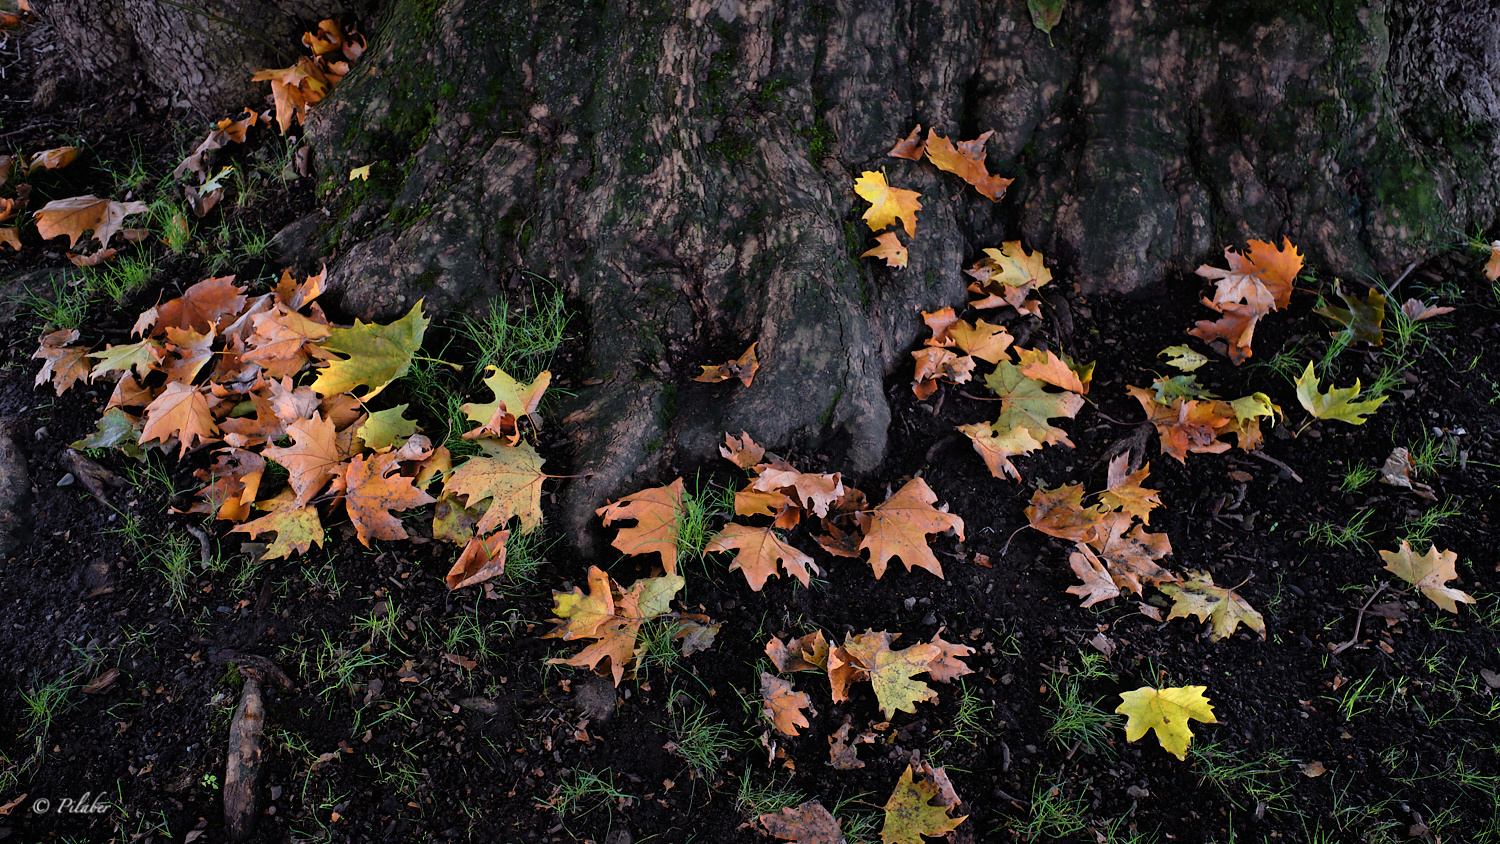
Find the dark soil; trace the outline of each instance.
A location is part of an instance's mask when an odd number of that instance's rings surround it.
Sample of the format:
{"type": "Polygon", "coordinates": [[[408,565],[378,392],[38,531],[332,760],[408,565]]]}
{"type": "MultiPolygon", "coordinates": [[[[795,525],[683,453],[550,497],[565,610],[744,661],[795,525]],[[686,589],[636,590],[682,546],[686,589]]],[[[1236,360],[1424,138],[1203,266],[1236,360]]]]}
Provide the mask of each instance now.
{"type": "MultiPolygon", "coordinates": [[[[1162,503],[1150,525],[1171,538],[1173,569],[1207,571],[1265,614],[1266,639],[1244,630],[1212,643],[1203,624],[1151,619],[1135,599],[1080,609],[1065,543],[1022,528],[1032,489],[1076,482],[1101,490],[1110,447],[1137,433],[1143,411],[1124,391],[1166,370],[1157,354],[1205,316],[1200,278],[1177,279],[1142,301],[1087,300],[1062,289],[1039,321],[1010,327],[1098,366],[1088,406],[1064,427],[1076,444],[1017,459],[1025,483],[993,479],[954,427],[995,415],[974,384],[915,401],[909,365],[890,376],[894,447],[881,473],[847,480],[877,500],[919,474],[966,524],[967,539],[933,538],[947,579],[894,566],[877,582],[864,561],[828,557],[801,528],[790,536],[827,571],[809,590],[782,576],[755,594],[721,557],[687,562],[684,607],[723,624],[713,648],[687,659],[654,659],[620,686],[546,661],[579,649],[549,638],[553,591],[571,588],[596,563],[624,584],[650,572],[639,558],[580,560],[556,542],[532,578],[450,594],[442,581],[456,549],[420,538],[367,550],[337,527],[321,552],[258,565],[243,535],[173,512],[189,505],[204,454],[139,463],[113,452],[98,460],[126,482],[100,499],[63,480],[66,445],[92,432],[108,390],[34,388],[38,322],[23,305],[1,331],[0,410],[31,468],[31,529],[19,551],[0,565],[0,840],[224,841],[221,787],[245,654],[269,658],[295,685],[268,689],[267,765],[257,837],[269,841],[761,841],[744,823],[778,791],[834,806],[852,840],[877,840],[881,808],[904,768],[918,757],[945,766],[965,804],[969,840],[1166,841],[1500,841],[1500,583],[1495,495],[1500,482],[1500,304],[1473,250],[1460,250],[1412,270],[1391,292],[1456,307],[1413,344],[1391,399],[1361,427],[1307,420],[1275,358],[1301,366],[1328,348],[1328,324],[1311,313],[1316,295],[1301,292],[1257,329],[1254,364],[1236,368],[1219,358],[1199,372],[1208,388],[1228,398],[1263,390],[1288,412],[1257,456],[1236,449],[1177,462],[1144,441],[1162,503]],[[794,739],[771,734],[757,706],[766,640],[822,629],[833,640],[869,629],[899,632],[904,645],[943,635],[976,647],[970,676],[875,731],[856,771],[829,767],[829,736],[848,721],[857,734],[885,721],[867,685],[837,706],[813,674],[796,678],[817,709],[810,728],[794,739]],[[1050,734],[1067,691],[1111,714],[1121,692],[1144,686],[1205,685],[1219,723],[1196,724],[1189,758],[1178,762],[1149,736],[1129,744],[1117,720],[1094,743],[1050,734]],[[1445,511],[1426,536],[1459,556],[1457,587],[1478,599],[1452,616],[1383,571],[1376,550],[1393,548],[1427,514],[1445,511]],[[1381,467],[1394,446],[1428,451],[1431,501],[1377,482],[1349,489],[1350,470],[1381,467]],[[694,721],[725,728],[729,743],[695,770],[686,759],[694,721]],[[175,541],[193,552],[184,595],[170,595],[159,552],[175,541]],[[1337,548],[1308,533],[1313,524],[1343,525],[1370,512],[1365,538],[1337,548]],[[188,527],[210,530],[206,567],[188,527]],[[1377,602],[1400,620],[1360,611],[1383,583],[1377,602]],[[113,668],[119,675],[102,691],[83,687],[113,668]],[[59,811],[65,799],[98,811],[59,811]],[[577,786],[609,783],[614,797],[577,786]]],[[[32,204],[84,193],[121,196],[112,173],[138,156],[152,174],[148,198],[207,125],[104,89],[65,91],[45,113],[32,109],[25,63],[8,75],[0,108],[5,144],[27,153],[69,142],[86,147],[78,165],[36,178],[32,204]]],[[[96,302],[83,328],[84,343],[123,342],[138,311],[209,275],[235,271],[243,284],[267,285],[281,267],[212,234],[223,221],[269,235],[316,206],[309,181],[266,178],[243,204],[236,193],[195,226],[195,246],[179,256],[154,243],[131,248],[157,264],[150,285],[120,304],[96,302]],[[217,248],[229,248],[234,265],[218,272],[209,263],[217,248]]],[[[0,251],[0,281],[46,295],[35,271],[67,267],[57,242],[41,243],[31,229],[20,255],[0,251]]],[[[1323,375],[1370,384],[1398,353],[1388,344],[1347,349],[1323,375]]],[[[262,128],[222,160],[250,170],[282,142],[262,128]]],[[[539,447],[559,474],[582,471],[544,427],[539,447]]],[[[726,463],[695,478],[698,490],[743,484],[743,475],[726,463]]],[[[578,388],[576,338],[559,353],[557,387],[578,388]]],[[[818,454],[790,454],[803,471],[822,471],[818,454]]],[[[405,526],[430,535],[424,512],[405,526]]],[[[690,383],[683,392],[738,389],[690,383]]]]}

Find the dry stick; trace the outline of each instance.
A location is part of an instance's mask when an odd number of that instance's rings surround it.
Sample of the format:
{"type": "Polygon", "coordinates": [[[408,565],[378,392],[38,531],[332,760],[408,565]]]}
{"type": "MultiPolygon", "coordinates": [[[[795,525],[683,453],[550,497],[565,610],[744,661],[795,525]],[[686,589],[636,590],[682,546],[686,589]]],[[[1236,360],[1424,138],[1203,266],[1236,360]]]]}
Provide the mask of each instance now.
{"type": "Polygon", "coordinates": [[[1387,582],[1381,581],[1376,590],[1359,609],[1352,639],[1331,648],[1332,653],[1336,655],[1353,646],[1357,643],[1361,628],[1363,616],[1374,601],[1388,586],[1387,582]]]}
{"type": "Polygon", "coordinates": [[[191,525],[188,525],[184,528],[199,541],[201,561],[205,569],[210,568],[212,563],[212,556],[210,542],[208,534],[204,531],[191,525]]]}
{"type": "Polygon", "coordinates": [[[1289,473],[1292,478],[1299,483],[1304,483],[1303,479],[1289,466],[1283,462],[1261,451],[1250,451],[1249,454],[1263,460],[1275,465],[1289,473]]]}

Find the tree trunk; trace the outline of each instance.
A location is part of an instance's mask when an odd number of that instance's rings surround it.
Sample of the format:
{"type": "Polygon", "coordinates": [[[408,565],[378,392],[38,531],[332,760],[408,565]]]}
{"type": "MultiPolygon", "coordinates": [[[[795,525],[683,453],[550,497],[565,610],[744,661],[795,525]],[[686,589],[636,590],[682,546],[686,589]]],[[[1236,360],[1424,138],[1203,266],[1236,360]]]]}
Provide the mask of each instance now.
{"type": "Polygon", "coordinates": [[[58,57],[74,74],[97,81],[128,84],[138,79],[170,97],[172,104],[206,116],[221,117],[264,98],[264,84],[249,81],[255,69],[290,66],[297,59],[300,35],[326,17],[367,15],[375,6],[372,0],[162,0],[35,0],[33,6],[41,20],[54,26],[58,57]]]}
{"type": "Polygon", "coordinates": [[[889,417],[883,381],[905,362],[922,325],[916,311],[960,303],[976,251],[1016,237],[1047,255],[1066,293],[1140,293],[1248,238],[1290,238],[1318,269],[1369,279],[1385,276],[1495,221],[1500,117],[1500,14],[1480,0],[1300,0],[1293,2],[1134,0],[1068,4],[1051,37],[1036,29],[1022,0],[389,0],[366,54],[310,123],[328,210],[319,241],[337,256],[332,279],[347,309],[366,319],[392,317],[424,297],[429,309],[459,309],[513,289],[522,269],[559,281],[588,318],[588,384],[561,416],[577,448],[575,471],[594,473],[567,490],[567,531],[577,537],[603,499],[709,455],[724,431],[748,430],[767,445],[826,454],[834,468],[869,471],[883,458],[889,417]],[[924,197],[909,268],[896,272],[859,256],[872,241],[850,186],[863,170],[882,169],[924,197]],[[930,168],[884,156],[916,123],[965,139],[989,130],[988,169],[1017,180],[997,204],[930,168]],[[751,388],[690,382],[699,364],[729,360],[757,340],[763,368],[751,388]],[[348,182],[350,168],[374,163],[369,182],[348,182]]]}

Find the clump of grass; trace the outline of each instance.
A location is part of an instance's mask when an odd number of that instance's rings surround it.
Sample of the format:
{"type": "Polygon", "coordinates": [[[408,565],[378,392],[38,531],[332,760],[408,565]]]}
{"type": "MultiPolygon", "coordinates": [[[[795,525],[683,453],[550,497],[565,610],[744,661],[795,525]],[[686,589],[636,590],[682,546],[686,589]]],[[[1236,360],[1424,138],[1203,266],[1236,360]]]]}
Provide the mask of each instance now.
{"type": "Polygon", "coordinates": [[[735,798],[735,809],[747,819],[797,806],[809,799],[806,794],[791,787],[790,783],[783,785],[778,783],[774,778],[767,784],[757,784],[752,780],[750,767],[746,767],[739,778],[735,798]]]}
{"type": "Polygon", "coordinates": [[[1072,752],[1081,747],[1095,753],[1109,748],[1111,736],[1119,720],[1118,716],[1098,707],[1099,700],[1086,697],[1082,690],[1082,683],[1095,679],[1115,679],[1108,670],[1106,658],[1097,653],[1082,651],[1078,670],[1058,675],[1053,684],[1056,705],[1044,711],[1052,721],[1046,732],[1058,746],[1072,752]]]}
{"type": "Polygon", "coordinates": [[[464,316],[457,329],[476,347],[475,371],[482,374],[487,366],[496,366],[518,380],[530,381],[550,365],[557,349],[565,338],[566,314],[562,291],[547,282],[540,290],[533,284],[531,307],[508,308],[503,302],[493,302],[481,317],[464,316]]]}
{"type": "Polygon", "coordinates": [[[582,815],[615,801],[636,799],[631,795],[620,790],[615,786],[613,772],[607,769],[600,773],[575,768],[570,775],[556,785],[548,799],[537,801],[540,807],[553,809],[561,817],[569,814],[582,815]]]}
{"type": "Polygon", "coordinates": [[[1360,512],[1344,525],[1336,525],[1330,522],[1313,522],[1309,524],[1307,541],[1344,549],[1362,546],[1370,547],[1370,541],[1375,529],[1369,523],[1374,513],[1374,509],[1367,509],[1360,512]]]}
{"type": "Polygon", "coordinates": [[[675,752],[686,761],[696,776],[710,782],[714,781],[732,752],[745,744],[727,725],[710,714],[705,704],[683,690],[674,688],[668,698],[668,711],[672,713],[675,752]]]}
{"type": "Polygon", "coordinates": [[[1363,463],[1355,463],[1346,469],[1341,479],[1339,487],[1340,491],[1348,493],[1356,493],[1376,479],[1378,472],[1374,467],[1363,463]]]}
{"type": "Polygon", "coordinates": [[[48,683],[35,685],[21,693],[21,707],[25,725],[22,731],[23,736],[27,738],[41,738],[47,735],[53,723],[68,707],[67,697],[73,686],[71,674],[66,674],[48,683]]]}
{"type": "Polygon", "coordinates": [[[709,485],[700,488],[698,492],[684,492],[679,513],[677,542],[679,554],[690,559],[702,558],[703,551],[715,532],[715,521],[722,517],[726,518],[732,515],[734,504],[734,490],[709,485]]]}
{"type": "Polygon", "coordinates": [[[1087,805],[1082,796],[1068,797],[1063,791],[1064,783],[1045,784],[1039,774],[1033,785],[1028,814],[1025,820],[1012,820],[1010,826],[1025,840],[1034,840],[1044,836],[1048,838],[1069,838],[1087,829],[1087,805]]]}
{"type": "Polygon", "coordinates": [[[50,277],[48,294],[29,290],[19,297],[19,304],[28,311],[44,333],[57,330],[77,329],[82,325],[90,304],[88,291],[78,286],[68,284],[62,274],[55,274],[50,277]]]}
{"type": "Polygon", "coordinates": [[[959,679],[958,706],[948,729],[939,732],[936,736],[975,747],[981,738],[993,735],[991,724],[994,720],[994,705],[984,701],[978,692],[968,686],[965,680],[959,679]]]}

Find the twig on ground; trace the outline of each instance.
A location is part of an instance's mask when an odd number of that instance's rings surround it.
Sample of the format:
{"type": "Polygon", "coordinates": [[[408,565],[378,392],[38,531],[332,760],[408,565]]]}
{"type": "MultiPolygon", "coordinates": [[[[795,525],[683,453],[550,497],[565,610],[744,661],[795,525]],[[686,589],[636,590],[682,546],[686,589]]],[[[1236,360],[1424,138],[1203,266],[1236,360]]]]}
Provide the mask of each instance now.
{"type": "Polygon", "coordinates": [[[1363,616],[1374,601],[1389,585],[1383,580],[1374,592],[1359,609],[1353,634],[1351,639],[1331,648],[1332,654],[1337,654],[1357,644],[1361,629],[1363,616]]]}
{"type": "Polygon", "coordinates": [[[1268,462],[1280,468],[1289,473],[1290,477],[1299,483],[1304,483],[1303,479],[1289,466],[1285,463],[1261,451],[1252,451],[1248,453],[1253,456],[1268,462]]]}

